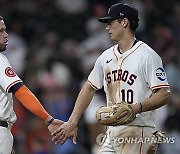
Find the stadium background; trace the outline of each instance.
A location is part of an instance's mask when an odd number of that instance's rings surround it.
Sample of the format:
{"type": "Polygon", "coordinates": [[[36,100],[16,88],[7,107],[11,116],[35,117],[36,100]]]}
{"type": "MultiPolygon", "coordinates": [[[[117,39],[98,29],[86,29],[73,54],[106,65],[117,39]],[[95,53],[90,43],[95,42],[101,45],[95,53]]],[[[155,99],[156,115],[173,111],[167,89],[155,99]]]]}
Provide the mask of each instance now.
{"type": "MultiPolygon", "coordinates": [[[[157,110],[157,120],[156,122],[158,129],[166,131],[166,135],[170,137],[175,137],[175,144],[164,144],[160,146],[158,154],[180,154],[180,148],[178,145],[180,142],[180,84],[179,80],[180,74],[180,0],[127,0],[125,1],[115,0],[24,0],[0,0],[0,14],[4,17],[9,35],[9,44],[7,50],[4,54],[8,57],[12,66],[25,83],[35,94],[41,101],[44,107],[55,117],[66,121],[71,114],[76,97],[82,85],[93,66],[95,61],[102,51],[114,44],[109,39],[108,35],[105,30],[105,25],[97,22],[97,18],[105,15],[109,6],[117,2],[126,2],[135,6],[139,11],[141,21],[137,33],[137,38],[144,41],[152,47],[162,57],[172,92],[172,99],[169,105],[157,110]]],[[[96,143],[96,136],[100,133],[104,131],[104,128],[96,123],[95,117],[95,110],[100,106],[105,103],[104,93],[100,90],[95,96],[90,106],[83,116],[79,124],[78,145],[74,146],[69,139],[63,146],[53,144],[47,129],[42,122],[23,107],[20,103],[15,100],[14,107],[18,117],[17,121],[13,128],[14,140],[14,147],[17,154],[95,154],[97,146],[96,143]]]]}

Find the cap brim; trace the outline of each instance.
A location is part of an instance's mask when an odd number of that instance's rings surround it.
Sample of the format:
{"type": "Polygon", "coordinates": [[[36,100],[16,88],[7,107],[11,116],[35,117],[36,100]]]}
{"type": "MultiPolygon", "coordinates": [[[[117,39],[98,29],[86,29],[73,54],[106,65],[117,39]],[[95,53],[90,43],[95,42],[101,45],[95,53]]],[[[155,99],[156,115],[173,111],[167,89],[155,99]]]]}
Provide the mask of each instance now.
{"type": "Polygon", "coordinates": [[[115,18],[108,16],[100,18],[99,17],[98,21],[103,23],[107,23],[112,20],[115,20],[115,18]]]}

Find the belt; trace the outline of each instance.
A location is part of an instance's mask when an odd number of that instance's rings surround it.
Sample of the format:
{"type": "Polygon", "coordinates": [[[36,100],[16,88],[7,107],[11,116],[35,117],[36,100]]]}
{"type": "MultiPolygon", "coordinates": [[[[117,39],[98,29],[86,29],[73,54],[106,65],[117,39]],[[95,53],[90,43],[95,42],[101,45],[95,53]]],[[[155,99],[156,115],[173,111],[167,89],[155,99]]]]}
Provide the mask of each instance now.
{"type": "Polygon", "coordinates": [[[8,128],[6,127],[8,127],[8,123],[5,121],[1,121],[0,119],[0,126],[8,128]]]}

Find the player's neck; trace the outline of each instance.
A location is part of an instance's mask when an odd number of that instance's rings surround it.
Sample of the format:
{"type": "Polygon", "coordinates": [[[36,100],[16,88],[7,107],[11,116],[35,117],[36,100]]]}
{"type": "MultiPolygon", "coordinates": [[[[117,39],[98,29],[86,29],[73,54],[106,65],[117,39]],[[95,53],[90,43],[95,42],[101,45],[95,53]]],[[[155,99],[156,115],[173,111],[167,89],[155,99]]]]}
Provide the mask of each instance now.
{"type": "Polygon", "coordinates": [[[127,51],[133,47],[136,39],[133,37],[132,38],[124,39],[118,42],[118,51],[121,53],[123,53],[127,51]]]}

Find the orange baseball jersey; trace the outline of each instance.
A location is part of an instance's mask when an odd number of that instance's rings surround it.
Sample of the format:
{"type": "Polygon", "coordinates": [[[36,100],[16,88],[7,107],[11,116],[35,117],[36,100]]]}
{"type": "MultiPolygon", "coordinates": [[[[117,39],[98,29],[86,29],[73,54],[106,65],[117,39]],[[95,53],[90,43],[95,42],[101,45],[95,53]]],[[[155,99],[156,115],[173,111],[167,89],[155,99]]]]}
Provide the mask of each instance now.
{"type": "MultiPolygon", "coordinates": [[[[103,52],[96,62],[95,65],[88,78],[90,85],[97,90],[103,87],[106,94],[107,101],[107,105],[111,105],[111,104],[119,102],[124,101],[131,104],[141,102],[149,97],[153,94],[153,90],[157,88],[165,87],[169,87],[165,71],[163,67],[162,61],[159,55],[155,51],[142,41],[137,41],[132,48],[125,52],[121,54],[118,50],[118,44],[117,44],[103,52]]],[[[148,111],[150,112],[145,112],[141,114],[138,114],[136,120],[128,125],[149,126],[154,127],[155,115],[155,111],[148,111]]]]}

